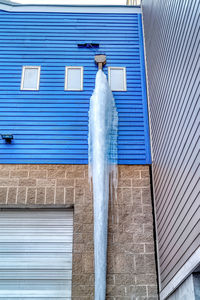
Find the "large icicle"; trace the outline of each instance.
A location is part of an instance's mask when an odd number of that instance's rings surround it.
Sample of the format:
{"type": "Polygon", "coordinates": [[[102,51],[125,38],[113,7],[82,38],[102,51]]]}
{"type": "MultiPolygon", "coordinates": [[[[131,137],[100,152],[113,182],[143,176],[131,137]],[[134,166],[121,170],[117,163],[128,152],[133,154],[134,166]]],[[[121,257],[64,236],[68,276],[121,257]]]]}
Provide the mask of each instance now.
{"type": "Polygon", "coordinates": [[[118,121],[118,117],[113,96],[109,86],[105,75],[102,70],[97,71],[95,89],[90,100],[89,123],[89,136],[88,140],[89,146],[89,173],[90,183],[92,180],[93,188],[94,222],[94,244],[95,266],[95,300],[105,300],[106,292],[106,280],[107,258],[107,236],[108,216],[109,186],[114,187],[115,191],[117,187],[117,143],[118,121]]]}

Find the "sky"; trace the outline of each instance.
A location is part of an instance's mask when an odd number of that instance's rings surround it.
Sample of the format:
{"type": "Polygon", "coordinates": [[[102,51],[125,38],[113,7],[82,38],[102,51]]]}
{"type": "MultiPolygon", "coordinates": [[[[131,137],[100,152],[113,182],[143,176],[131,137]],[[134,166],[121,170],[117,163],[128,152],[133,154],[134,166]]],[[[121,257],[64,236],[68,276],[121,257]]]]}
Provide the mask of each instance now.
{"type": "Polygon", "coordinates": [[[124,5],[126,4],[126,0],[13,0],[13,2],[15,2],[25,4],[57,4],[74,5],[124,5]]]}

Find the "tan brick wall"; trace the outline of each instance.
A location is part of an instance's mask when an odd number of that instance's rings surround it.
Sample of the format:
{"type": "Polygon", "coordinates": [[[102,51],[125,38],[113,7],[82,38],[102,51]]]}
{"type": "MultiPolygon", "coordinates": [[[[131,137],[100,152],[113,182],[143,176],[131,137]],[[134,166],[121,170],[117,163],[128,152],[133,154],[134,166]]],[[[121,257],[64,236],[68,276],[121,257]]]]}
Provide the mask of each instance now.
{"type": "MultiPolygon", "coordinates": [[[[152,206],[150,193],[149,166],[119,166],[119,177],[118,198],[110,203],[109,218],[108,251],[107,300],[153,300],[157,299],[156,275],[154,250],[152,206]]],[[[46,206],[69,206],[74,205],[74,229],[73,252],[73,268],[72,291],[74,300],[86,299],[90,300],[94,299],[94,277],[93,254],[93,216],[92,195],[89,188],[87,174],[87,165],[0,165],[0,206],[22,207],[31,206],[35,207],[46,206]]]]}

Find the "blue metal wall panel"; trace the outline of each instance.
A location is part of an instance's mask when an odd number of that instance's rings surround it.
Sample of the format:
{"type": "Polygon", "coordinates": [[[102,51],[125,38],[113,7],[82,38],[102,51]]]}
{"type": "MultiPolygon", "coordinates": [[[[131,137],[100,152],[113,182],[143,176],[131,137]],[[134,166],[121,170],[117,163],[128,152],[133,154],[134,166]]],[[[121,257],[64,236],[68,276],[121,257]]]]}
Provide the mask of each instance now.
{"type": "Polygon", "coordinates": [[[90,14],[68,13],[19,13],[0,11],[0,108],[1,112],[0,121],[0,133],[10,133],[14,135],[14,139],[11,145],[7,145],[4,141],[0,139],[0,163],[34,163],[83,164],[87,163],[88,150],[87,145],[89,100],[94,87],[97,68],[94,62],[94,55],[100,53],[105,53],[107,57],[106,74],[108,66],[122,66],[127,68],[127,92],[114,92],[119,118],[119,164],[151,164],[149,145],[148,120],[146,94],[141,15],[137,14],[90,14]],[[23,65],[41,65],[40,91],[20,91],[21,74],[23,65]],[[84,90],[79,92],[64,91],[65,65],[84,66],[84,90]],[[88,42],[100,43],[100,49],[79,49],[76,44],[88,42]]]}

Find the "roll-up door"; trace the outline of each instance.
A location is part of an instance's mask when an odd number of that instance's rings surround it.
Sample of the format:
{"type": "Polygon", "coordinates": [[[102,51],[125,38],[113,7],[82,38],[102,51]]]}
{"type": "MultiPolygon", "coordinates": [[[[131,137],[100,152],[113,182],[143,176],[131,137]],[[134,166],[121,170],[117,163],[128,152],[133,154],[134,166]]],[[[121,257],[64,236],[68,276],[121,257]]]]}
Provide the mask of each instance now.
{"type": "Polygon", "coordinates": [[[34,210],[8,209],[0,211],[0,299],[13,300],[31,300],[44,299],[48,300],[63,299],[61,300],[71,299],[72,262],[72,246],[73,224],[73,211],[69,210],[47,209],[34,210]]]}

